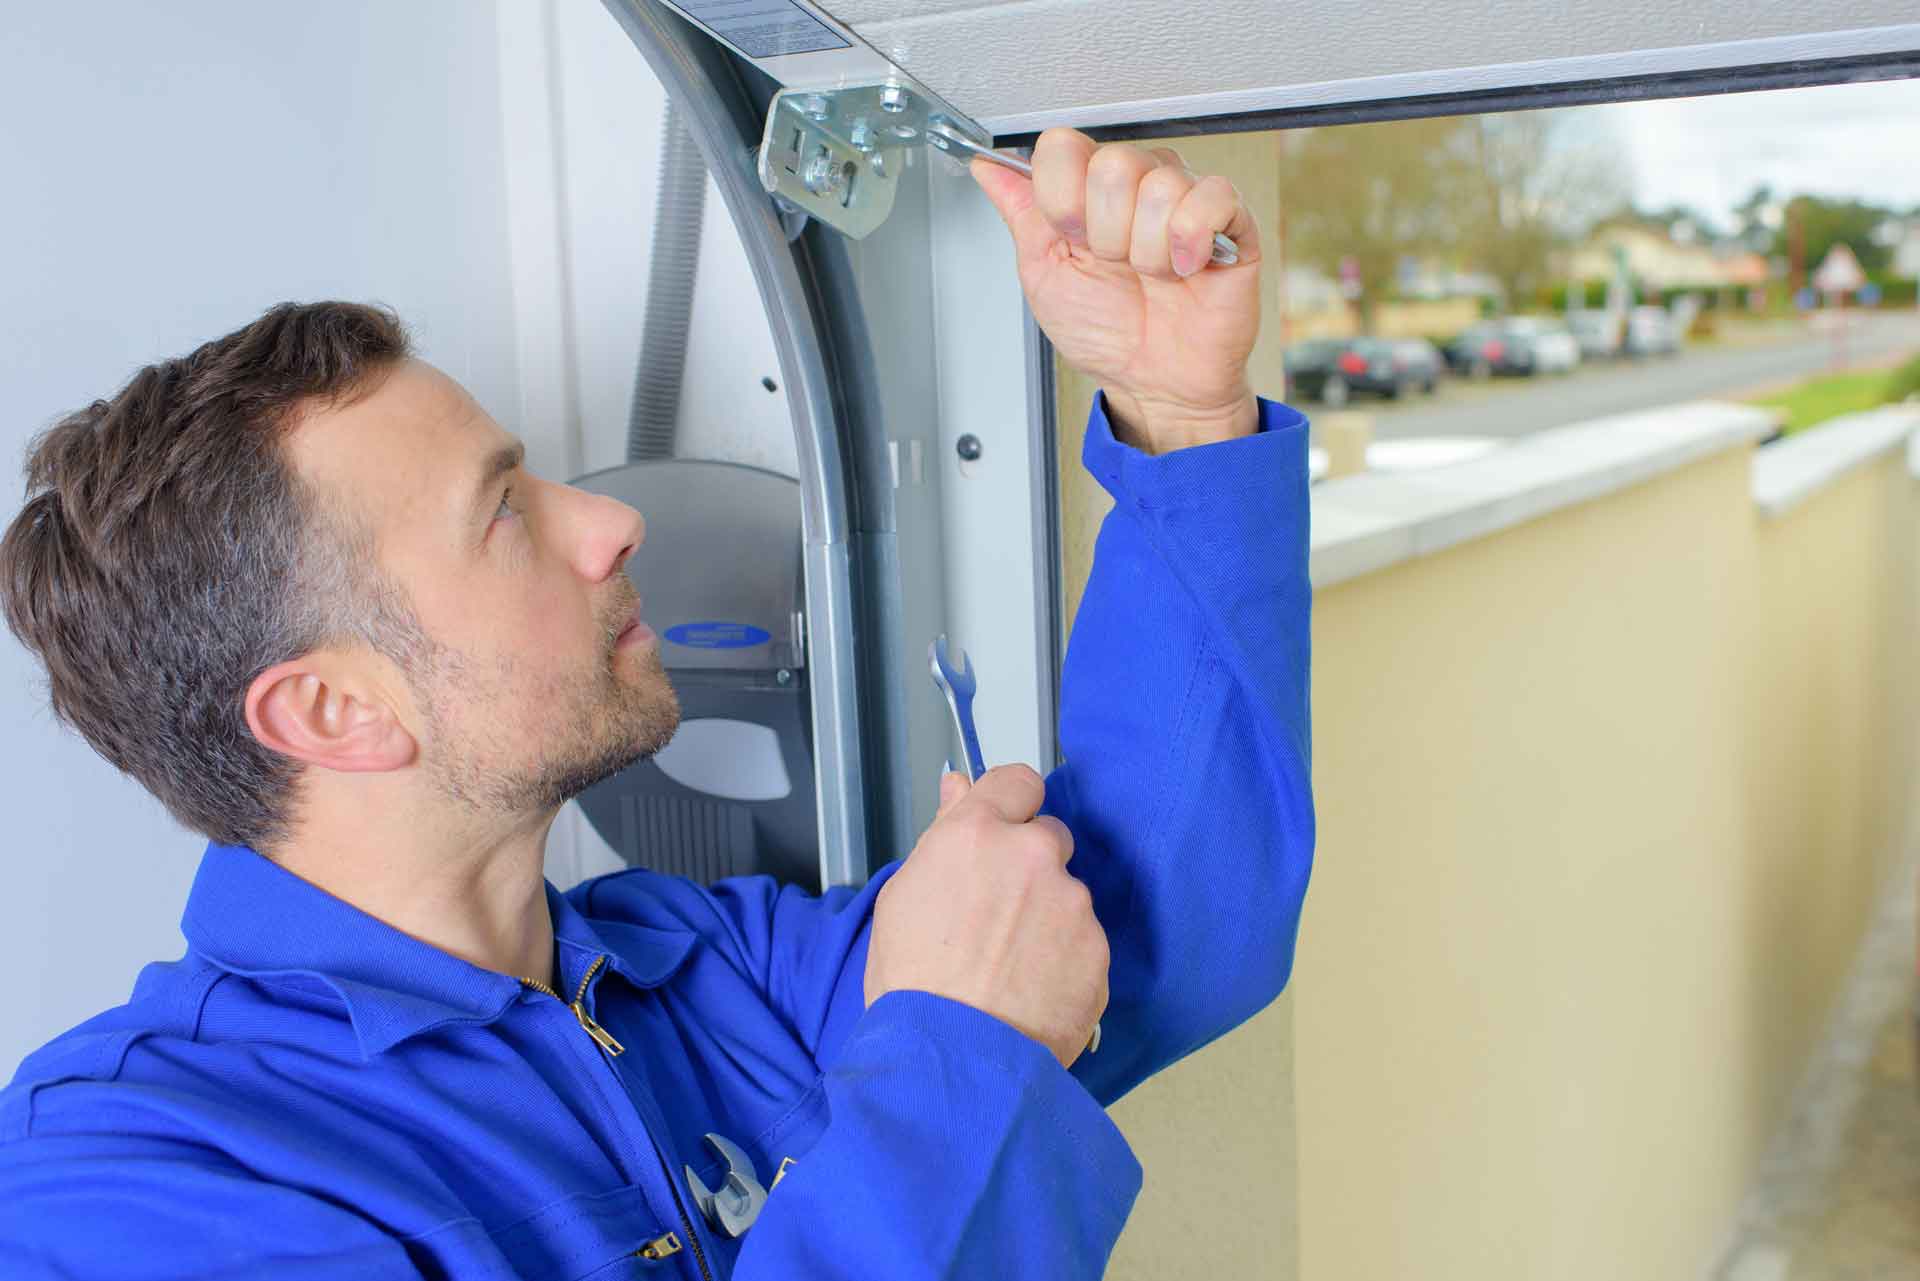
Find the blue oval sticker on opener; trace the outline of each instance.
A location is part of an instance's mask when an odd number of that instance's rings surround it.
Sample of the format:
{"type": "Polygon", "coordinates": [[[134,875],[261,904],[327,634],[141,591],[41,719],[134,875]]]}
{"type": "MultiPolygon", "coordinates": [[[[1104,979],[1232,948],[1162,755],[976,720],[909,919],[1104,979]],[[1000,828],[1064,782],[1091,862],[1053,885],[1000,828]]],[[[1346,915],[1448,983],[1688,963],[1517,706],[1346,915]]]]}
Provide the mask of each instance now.
{"type": "Polygon", "coordinates": [[[669,628],[665,633],[666,639],[675,644],[693,648],[712,649],[735,649],[752,647],[768,643],[772,639],[769,632],[749,624],[723,621],[702,621],[683,624],[669,628]]]}

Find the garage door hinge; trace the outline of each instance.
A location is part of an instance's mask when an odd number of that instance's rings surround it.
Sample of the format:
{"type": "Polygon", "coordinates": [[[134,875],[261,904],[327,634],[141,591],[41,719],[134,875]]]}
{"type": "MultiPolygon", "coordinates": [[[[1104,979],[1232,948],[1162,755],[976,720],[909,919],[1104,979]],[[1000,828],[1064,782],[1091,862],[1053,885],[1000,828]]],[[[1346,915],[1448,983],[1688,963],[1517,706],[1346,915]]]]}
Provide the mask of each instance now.
{"type": "Polygon", "coordinates": [[[899,180],[912,153],[928,145],[929,130],[949,131],[988,146],[992,138],[975,123],[917,86],[893,77],[886,81],[827,89],[781,89],[771,101],[758,161],[760,179],[768,193],[853,238],[863,238],[882,224],[892,209],[899,180]]]}

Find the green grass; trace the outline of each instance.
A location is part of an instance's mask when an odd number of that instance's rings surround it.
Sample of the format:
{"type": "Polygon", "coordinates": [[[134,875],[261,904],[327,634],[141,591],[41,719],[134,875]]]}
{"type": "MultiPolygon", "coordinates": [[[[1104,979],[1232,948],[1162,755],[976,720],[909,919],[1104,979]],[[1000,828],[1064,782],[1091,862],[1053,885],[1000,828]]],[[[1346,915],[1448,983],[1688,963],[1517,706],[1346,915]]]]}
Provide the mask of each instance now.
{"type": "Polygon", "coordinates": [[[1869,410],[1889,400],[1890,370],[1855,372],[1816,376],[1786,390],[1755,398],[1750,402],[1758,405],[1782,408],[1785,412],[1784,431],[1793,433],[1842,415],[1869,410]]]}

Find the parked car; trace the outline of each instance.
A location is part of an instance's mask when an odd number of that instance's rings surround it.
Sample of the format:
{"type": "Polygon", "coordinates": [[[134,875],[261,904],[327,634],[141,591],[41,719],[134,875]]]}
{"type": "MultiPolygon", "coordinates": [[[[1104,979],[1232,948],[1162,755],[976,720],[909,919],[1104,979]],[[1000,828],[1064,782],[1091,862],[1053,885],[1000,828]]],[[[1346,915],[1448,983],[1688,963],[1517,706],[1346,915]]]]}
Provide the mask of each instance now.
{"type": "Polygon", "coordinates": [[[1449,366],[1470,377],[1481,378],[1496,374],[1525,375],[1546,372],[1566,372],[1577,366],[1580,356],[1579,344],[1565,327],[1537,317],[1514,317],[1482,323],[1463,331],[1446,350],[1449,366]]]}
{"type": "Polygon", "coordinates": [[[1615,359],[1624,354],[1626,319],[1618,310],[1587,309],[1567,312],[1566,324],[1577,341],[1583,360],[1615,359]]]}
{"type": "Polygon", "coordinates": [[[1643,305],[1632,309],[1627,318],[1624,348],[1628,355],[1636,357],[1655,355],[1676,355],[1680,348],[1680,329],[1666,309],[1656,305],[1643,305]]]}
{"type": "Polygon", "coordinates": [[[1404,386],[1418,386],[1424,394],[1433,394],[1446,367],[1442,354],[1433,344],[1423,339],[1398,339],[1392,343],[1394,363],[1401,373],[1404,386]]]}
{"type": "Polygon", "coordinates": [[[1484,322],[1469,327],[1454,338],[1444,349],[1443,353],[1450,368],[1461,375],[1481,380],[1496,373],[1521,372],[1512,364],[1512,353],[1502,334],[1498,322],[1484,322]]]}
{"type": "Polygon", "coordinates": [[[1538,317],[1513,317],[1504,322],[1503,331],[1509,340],[1529,352],[1533,373],[1567,373],[1577,367],[1581,358],[1580,344],[1566,326],[1553,319],[1538,317]]]}
{"type": "Polygon", "coordinates": [[[1285,362],[1289,386],[1298,395],[1317,399],[1331,406],[1343,405],[1355,394],[1368,393],[1397,399],[1408,386],[1424,386],[1437,377],[1438,368],[1422,371],[1414,365],[1411,354],[1397,354],[1397,343],[1373,338],[1321,339],[1300,344],[1286,353],[1285,362]]]}

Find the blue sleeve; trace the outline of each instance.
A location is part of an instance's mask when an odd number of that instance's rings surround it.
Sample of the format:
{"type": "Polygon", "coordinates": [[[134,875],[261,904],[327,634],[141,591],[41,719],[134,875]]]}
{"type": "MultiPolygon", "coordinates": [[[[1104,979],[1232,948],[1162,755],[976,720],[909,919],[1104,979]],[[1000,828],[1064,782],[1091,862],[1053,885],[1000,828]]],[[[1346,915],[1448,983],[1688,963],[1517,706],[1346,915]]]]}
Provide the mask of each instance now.
{"type": "Polygon", "coordinates": [[[733,954],[765,998],[823,1070],[865,1012],[864,980],[873,901],[900,864],[888,864],[858,890],[841,887],[818,896],[763,876],[723,879],[700,893],[710,903],[717,924],[729,934],[733,954]]]}
{"type": "Polygon", "coordinates": [[[175,1140],[116,1135],[57,1135],[0,1146],[0,1275],[12,1281],[110,1281],[117,1277],[149,1281],[249,1281],[268,1276],[280,1281],[421,1281],[403,1244],[344,1206],[260,1179],[210,1148],[175,1140]]]}
{"type": "Polygon", "coordinates": [[[1258,434],[1152,457],[1116,441],[1098,400],[1085,439],[1082,462],[1115,501],[1098,535],[1092,573],[1081,602],[1063,672],[1059,730],[1064,762],[1048,779],[1047,808],[1072,829],[1077,848],[1069,868],[1088,885],[1111,946],[1110,998],[1100,1050],[1076,1061],[1073,1071],[1103,1104],[1253,1015],[1280,994],[1289,976],[1315,836],[1310,774],[1307,420],[1288,407],[1262,401],[1258,434]]]}
{"type": "Polygon", "coordinates": [[[890,992],[865,1011],[824,1074],[831,1121],[821,1139],[774,1189],[744,1246],[734,1275],[740,1281],[870,1281],[1097,1281],[1141,1186],[1141,1170],[1120,1132],[1088,1092],[1038,1043],[986,1013],[928,993],[890,992]]]}

